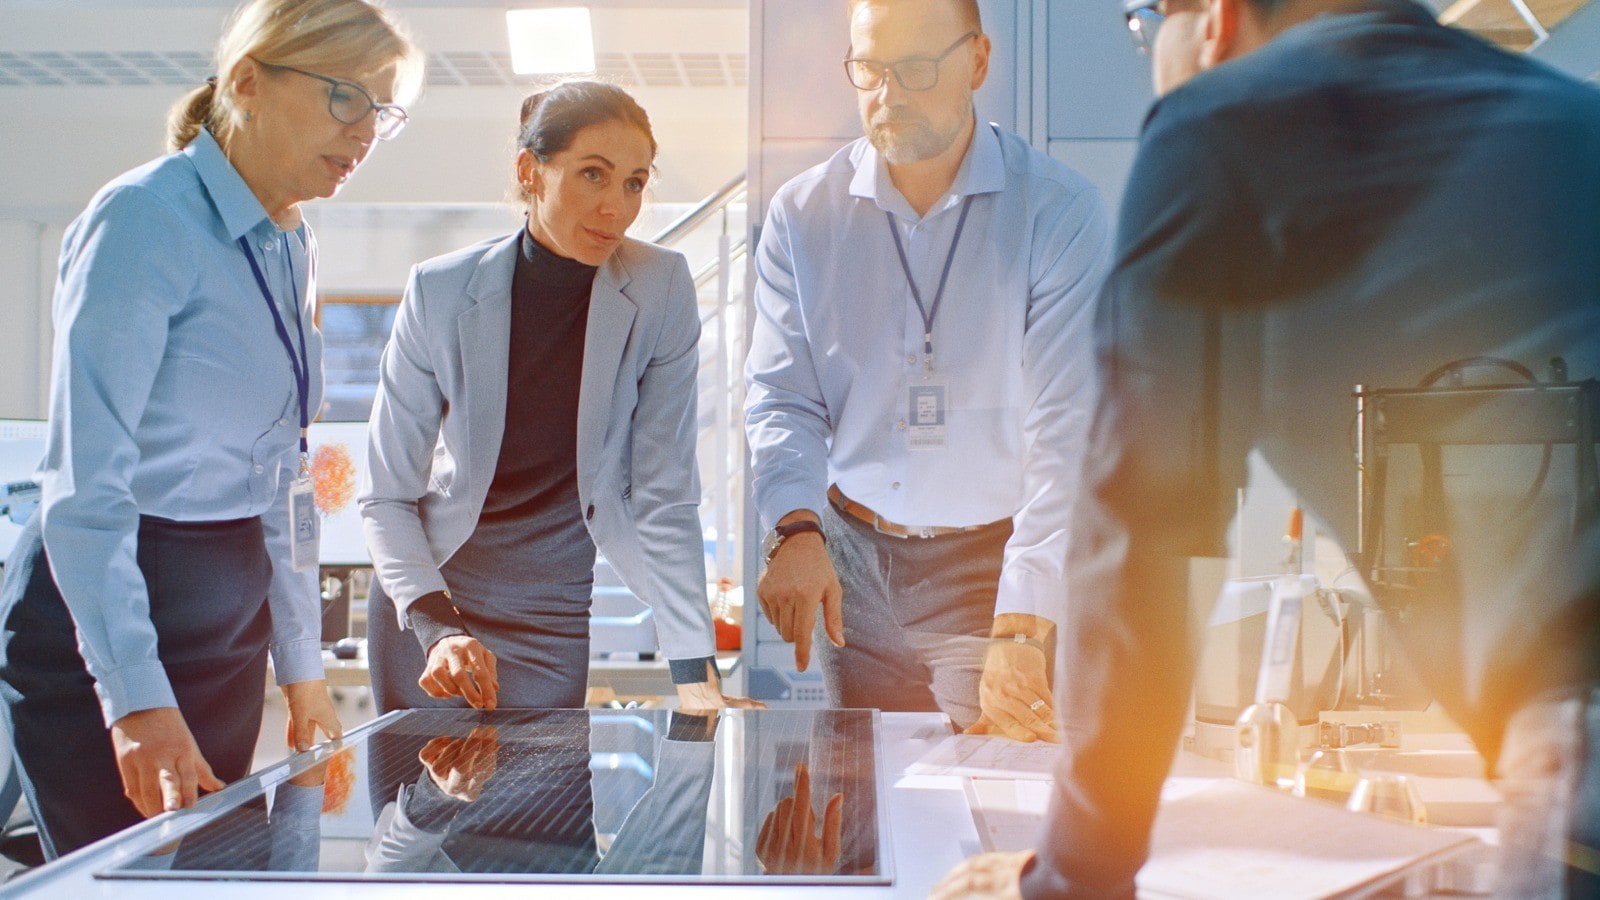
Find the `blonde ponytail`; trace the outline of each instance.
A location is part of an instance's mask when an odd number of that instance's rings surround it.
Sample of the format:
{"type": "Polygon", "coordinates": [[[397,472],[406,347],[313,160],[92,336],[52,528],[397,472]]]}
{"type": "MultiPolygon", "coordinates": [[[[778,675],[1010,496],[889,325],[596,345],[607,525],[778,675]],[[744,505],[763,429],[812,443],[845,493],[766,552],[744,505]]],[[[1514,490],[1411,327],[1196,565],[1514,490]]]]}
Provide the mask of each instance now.
{"type": "Polygon", "coordinates": [[[176,152],[185,148],[199,135],[200,131],[210,125],[214,107],[213,102],[216,92],[215,76],[180,99],[170,110],[166,130],[166,152],[176,152]]]}

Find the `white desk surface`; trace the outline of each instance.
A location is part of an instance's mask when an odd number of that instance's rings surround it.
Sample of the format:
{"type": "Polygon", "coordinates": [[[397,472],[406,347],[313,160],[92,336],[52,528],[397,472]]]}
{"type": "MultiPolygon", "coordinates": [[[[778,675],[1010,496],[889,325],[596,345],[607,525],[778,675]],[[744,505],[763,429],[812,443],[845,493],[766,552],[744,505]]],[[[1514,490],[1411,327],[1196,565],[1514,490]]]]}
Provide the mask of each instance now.
{"type": "MultiPolygon", "coordinates": [[[[438,900],[439,896],[483,898],[525,898],[602,897],[700,900],[741,897],[758,891],[769,897],[909,898],[926,896],[930,888],[957,863],[989,846],[999,849],[1029,844],[1049,788],[1045,781],[979,782],[951,775],[905,775],[905,770],[951,733],[944,715],[927,713],[882,713],[881,734],[888,801],[888,823],[894,870],[892,885],[884,886],[529,884],[477,884],[322,882],[258,882],[97,880],[92,875],[129,854],[128,841],[116,836],[0,888],[0,897],[141,900],[210,900],[217,895],[244,900],[281,900],[292,893],[296,900],[338,900],[382,897],[406,900],[438,900]],[[983,810],[986,839],[981,840],[974,819],[974,806],[983,810]],[[1024,814],[997,819],[996,810],[1024,814]]],[[[1181,765],[1169,787],[1179,782],[1211,783],[1223,774],[1216,765],[1194,758],[1181,765]]],[[[1401,888],[1400,872],[1366,885],[1368,891],[1386,886],[1410,896],[1433,896],[1434,874],[1429,864],[1424,881],[1401,888]]],[[[1490,882],[1480,873],[1455,887],[1480,891],[1490,882]]],[[[1468,868],[1489,865],[1481,853],[1461,859],[1468,868]]]]}
{"type": "Polygon", "coordinates": [[[947,718],[938,713],[883,713],[881,735],[888,781],[890,839],[893,853],[894,883],[890,886],[846,886],[656,885],[478,884],[462,885],[337,882],[258,882],[97,880],[92,875],[128,853],[116,835],[0,888],[0,897],[59,900],[211,900],[222,895],[231,900],[338,900],[382,897],[406,900],[437,900],[441,897],[504,898],[634,898],[704,900],[709,897],[741,897],[758,891],[769,897],[901,898],[924,897],[942,875],[980,847],[961,777],[903,776],[904,769],[950,732],[947,718]]]}

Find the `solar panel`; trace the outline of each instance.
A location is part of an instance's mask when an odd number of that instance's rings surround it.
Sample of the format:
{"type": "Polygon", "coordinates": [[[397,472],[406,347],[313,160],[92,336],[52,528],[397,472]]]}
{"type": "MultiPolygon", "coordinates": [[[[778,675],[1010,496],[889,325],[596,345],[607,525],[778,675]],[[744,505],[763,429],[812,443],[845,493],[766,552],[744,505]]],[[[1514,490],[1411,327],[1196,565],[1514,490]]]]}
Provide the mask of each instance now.
{"type": "Polygon", "coordinates": [[[335,881],[892,884],[876,710],[727,710],[713,717],[663,710],[414,710],[387,715],[334,744],[301,754],[207,798],[141,846],[99,877],[335,881]]]}

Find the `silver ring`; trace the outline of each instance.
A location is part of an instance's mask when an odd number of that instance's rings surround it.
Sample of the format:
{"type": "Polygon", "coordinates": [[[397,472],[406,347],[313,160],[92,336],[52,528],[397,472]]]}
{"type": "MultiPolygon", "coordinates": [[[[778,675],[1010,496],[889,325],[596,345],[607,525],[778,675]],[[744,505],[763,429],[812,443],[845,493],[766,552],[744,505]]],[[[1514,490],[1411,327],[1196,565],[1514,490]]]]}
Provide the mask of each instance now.
{"type": "Polygon", "coordinates": [[[1030,704],[1030,709],[1037,712],[1046,706],[1046,701],[1042,699],[1037,699],[1030,704]]]}

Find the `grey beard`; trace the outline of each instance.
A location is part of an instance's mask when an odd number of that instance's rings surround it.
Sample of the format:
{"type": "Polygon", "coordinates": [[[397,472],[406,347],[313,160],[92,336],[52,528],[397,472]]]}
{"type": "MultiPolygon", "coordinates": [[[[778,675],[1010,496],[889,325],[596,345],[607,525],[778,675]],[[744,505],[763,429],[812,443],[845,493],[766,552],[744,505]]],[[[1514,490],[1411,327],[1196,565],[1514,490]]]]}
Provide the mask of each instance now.
{"type": "Polygon", "coordinates": [[[926,122],[908,119],[893,115],[891,111],[885,110],[874,116],[868,131],[868,138],[873,147],[891,164],[901,165],[919,162],[935,157],[949,149],[966,123],[961,121],[950,134],[939,134],[926,122]],[[909,130],[902,130],[899,135],[892,136],[878,127],[891,122],[914,126],[909,130]]]}

